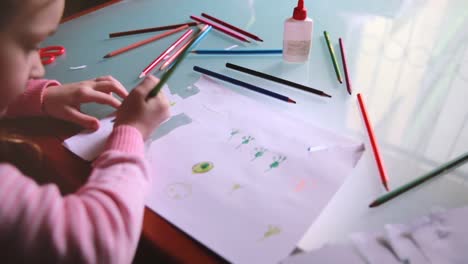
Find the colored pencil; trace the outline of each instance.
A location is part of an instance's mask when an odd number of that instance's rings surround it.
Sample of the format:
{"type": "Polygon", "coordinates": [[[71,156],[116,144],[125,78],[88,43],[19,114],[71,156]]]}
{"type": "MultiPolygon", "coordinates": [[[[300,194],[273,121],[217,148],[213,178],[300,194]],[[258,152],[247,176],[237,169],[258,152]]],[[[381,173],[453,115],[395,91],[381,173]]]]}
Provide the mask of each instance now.
{"type": "MultiPolygon", "coordinates": [[[[160,70],[164,70],[171,66],[177,58],[183,52],[184,52],[186,45],[187,47],[190,43],[190,40],[185,44],[178,50],[165,62],[163,64],[160,69],[160,70]]],[[[197,38],[196,36],[193,38],[196,38],[195,42],[192,44],[192,48],[196,46],[206,35],[205,33],[203,36],[197,38]]]]}
{"type": "Polygon", "coordinates": [[[232,37],[244,42],[250,43],[250,41],[245,38],[241,35],[231,30],[214,23],[208,20],[195,16],[194,17],[193,15],[189,17],[194,20],[205,24],[210,25],[214,28],[232,37]]]}
{"type": "Polygon", "coordinates": [[[135,34],[139,34],[151,32],[161,31],[173,29],[186,25],[191,27],[194,26],[198,25],[200,23],[194,22],[189,22],[185,23],[177,24],[172,25],[156,27],[148,28],[141,29],[128,31],[112,33],[109,34],[109,38],[131,35],[135,34]]]}
{"type": "Polygon", "coordinates": [[[348,66],[346,56],[344,44],[342,38],[339,38],[339,42],[342,60],[343,67],[344,69],[345,77],[347,88],[348,93],[351,95],[352,93],[352,86],[349,74],[348,66]]]}
{"type": "Polygon", "coordinates": [[[358,93],[357,96],[360,108],[365,124],[371,144],[374,155],[375,161],[376,161],[380,176],[382,183],[387,191],[389,191],[388,180],[389,182],[384,165],[383,160],[378,147],[377,140],[374,133],[373,128],[369,119],[367,110],[362,97],[360,93],[358,93]]]}
{"type": "Polygon", "coordinates": [[[189,35],[194,31],[191,29],[189,29],[178,39],[162,53],[152,62],[145,68],[139,76],[139,78],[141,78],[145,76],[156,67],[157,64],[164,60],[167,55],[179,45],[186,39],[190,36],[189,35]]]}
{"type": "Polygon", "coordinates": [[[193,70],[224,81],[243,87],[260,93],[264,94],[289,103],[296,103],[295,101],[285,96],[259,87],[227,76],[196,66],[195,67],[194,65],[193,70]]]}
{"type": "Polygon", "coordinates": [[[450,171],[456,168],[464,163],[468,161],[468,153],[466,153],[452,160],[421,176],[412,181],[411,181],[396,189],[386,194],[381,196],[369,205],[369,207],[376,207],[390,200],[411,189],[423,183],[436,176],[441,175],[450,171]]]}
{"type": "Polygon", "coordinates": [[[241,55],[260,54],[282,54],[283,50],[281,49],[277,49],[263,50],[260,49],[256,50],[196,50],[190,51],[195,54],[210,55],[241,55]]]}
{"type": "Polygon", "coordinates": [[[332,97],[322,91],[309,87],[296,83],[283,79],[270,75],[250,69],[244,67],[229,63],[226,63],[226,67],[232,69],[245,73],[268,80],[286,85],[308,92],[318,95],[328,97],[332,97]]]}
{"type": "Polygon", "coordinates": [[[202,29],[197,32],[194,38],[191,39],[188,45],[186,45],[184,50],[175,62],[173,66],[163,75],[157,85],[153,88],[149,94],[148,93],[147,99],[156,96],[167,81],[182,62],[185,58],[189,52],[193,47],[196,44],[210,31],[212,27],[208,25],[205,25],[202,29]]]}
{"type": "Polygon", "coordinates": [[[104,58],[108,58],[121,54],[125,52],[141,46],[160,39],[188,28],[188,25],[185,25],[166,32],[152,37],[132,44],[128,46],[122,48],[111,52],[105,55],[104,58]]]}
{"type": "Polygon", "coordinates": [[[201,13],[202,16],[211,20],[228,28],[238,32],[253,39],[258,41],[263,42],[263,40],[257,36],[241,29],[230,24],[226,22],[209,15],[205,13],[201,13]]]}
{"type": "Polygon", "coordinates": [[[325,38],[328,48],[331,58],[334,68],[337,78],[340,83],[342,83],[342,79],[340,70],[338,64],[333,46],[331,43],[328,32],[324,30],[324,34],[325,38]]]}

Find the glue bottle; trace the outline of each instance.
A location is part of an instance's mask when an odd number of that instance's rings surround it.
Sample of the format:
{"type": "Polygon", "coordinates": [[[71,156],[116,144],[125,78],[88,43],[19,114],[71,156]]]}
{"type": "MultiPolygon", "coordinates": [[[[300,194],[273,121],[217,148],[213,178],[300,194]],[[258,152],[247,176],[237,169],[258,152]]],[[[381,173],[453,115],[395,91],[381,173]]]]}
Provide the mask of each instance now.
{"type": "Polygon", "coordinates": [[[284,24],[283,45],[283,59],[288,62],[304,62],[308,60],[311,47],[311,43],[313,31],[313,20],[307,16],[307,10],[304,5],[304,0],[298,0],[298,5],[294,9],[293,16],[287,19],[284,24]]]}

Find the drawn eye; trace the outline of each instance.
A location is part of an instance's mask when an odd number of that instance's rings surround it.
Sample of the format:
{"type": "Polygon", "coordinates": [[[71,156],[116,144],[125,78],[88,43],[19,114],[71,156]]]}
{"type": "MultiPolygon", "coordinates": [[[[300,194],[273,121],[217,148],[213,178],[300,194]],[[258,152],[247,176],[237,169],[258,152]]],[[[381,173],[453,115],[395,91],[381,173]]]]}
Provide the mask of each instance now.
{"type": "Polygon", "coordinates": [[[208,172],[214,168],[214,164],[211,162],[202,162],[195,164],[192,168],[192,172],[200,174],[200,173],[204,173],[208,172]]]}

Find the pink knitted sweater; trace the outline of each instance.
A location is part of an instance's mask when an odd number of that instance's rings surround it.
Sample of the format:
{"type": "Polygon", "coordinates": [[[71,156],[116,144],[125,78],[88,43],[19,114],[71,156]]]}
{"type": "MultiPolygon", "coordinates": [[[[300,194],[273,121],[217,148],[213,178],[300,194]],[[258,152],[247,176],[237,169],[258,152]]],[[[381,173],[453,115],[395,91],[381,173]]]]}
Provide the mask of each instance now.
{"type": "MultiPolygon", "coordinates": [[[[39,185],[10,164],[0,162],[0,262],[7,263],[29,262],[40,263],[130,263],[133,259],[141,231],[144,208],[144,200],[150,180],[144,155],[144,143],[138,130],[130,126],[120,126],[115,128],[108,141],[106,149],[93,164],[93,169],[87,183],[74,194],[63,196],[54,184],[39,185]]],[[[38,80],[31,80],[24,94],[7,109],[7,116],[41,115],[42,95],[47,86],[58,85],[56,81],[38,80]]]]}

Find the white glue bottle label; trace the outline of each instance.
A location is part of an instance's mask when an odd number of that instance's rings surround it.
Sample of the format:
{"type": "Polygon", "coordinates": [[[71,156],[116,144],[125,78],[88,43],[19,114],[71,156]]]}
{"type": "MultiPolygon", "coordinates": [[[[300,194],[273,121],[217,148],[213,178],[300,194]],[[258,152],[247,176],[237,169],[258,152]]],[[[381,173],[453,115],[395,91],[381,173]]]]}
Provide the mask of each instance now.
{"type": "Polygon", "coordinates": [[[283,45],[283,59],[288,62],[304,62],[308,60],[311,48],[312,42],[311,44],[313,29],[313,20],[307,16],[307,11],[304,5],[304,0],[298,0],[298,6],[294,10],[293,17],[287,19],[284,24],[283,45]]]}

